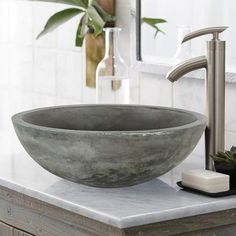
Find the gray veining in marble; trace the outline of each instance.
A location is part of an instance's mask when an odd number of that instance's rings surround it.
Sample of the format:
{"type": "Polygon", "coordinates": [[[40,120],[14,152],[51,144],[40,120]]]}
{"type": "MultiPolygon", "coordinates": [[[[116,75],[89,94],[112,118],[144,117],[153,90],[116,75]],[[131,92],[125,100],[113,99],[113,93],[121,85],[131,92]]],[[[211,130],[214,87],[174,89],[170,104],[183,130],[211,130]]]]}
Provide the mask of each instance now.
{"type": "MultiPolygon", "coordinates": [[[[171,186],[160,180],[156,179],[146,183],[130,187],[115,189],[104,189],[84,186],[64,180],[51,174],[43,169],[37,164],[25,153],[20,153],[10,154],[0,156],[0,185],[25,194],[48,203],[101,222],[106,223],[121,228],[129,227],[158,222],[201,214],[219,211],[227,209],[236,208],[236,198],[233,196],[216,199],[181,191],[177,186],[171,186]]],[[[177,180],[170,180],[174,182],[177,180]]]]}

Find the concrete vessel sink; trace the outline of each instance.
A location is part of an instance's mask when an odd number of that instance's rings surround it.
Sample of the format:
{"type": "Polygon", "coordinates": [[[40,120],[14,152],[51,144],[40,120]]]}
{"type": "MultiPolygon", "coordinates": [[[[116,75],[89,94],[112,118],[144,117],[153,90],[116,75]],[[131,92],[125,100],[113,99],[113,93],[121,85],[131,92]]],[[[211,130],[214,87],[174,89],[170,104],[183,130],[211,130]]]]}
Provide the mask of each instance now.
{"type": "Polygon", "coordinates": [[[169,108],[149,106],[119,105],[77,105],[75,106],[64,106],[45,108],[28,111],[17,114],[12,118],[15,130],[24,148],[37,163],[50,172],[65,179],[90,186],[103,187],[113,187],[130,186],[147,181],[162,175],[178,165],[190,154],[198,142],[206,126],[206,117],[200,114],[184,110],[169,108]]]}

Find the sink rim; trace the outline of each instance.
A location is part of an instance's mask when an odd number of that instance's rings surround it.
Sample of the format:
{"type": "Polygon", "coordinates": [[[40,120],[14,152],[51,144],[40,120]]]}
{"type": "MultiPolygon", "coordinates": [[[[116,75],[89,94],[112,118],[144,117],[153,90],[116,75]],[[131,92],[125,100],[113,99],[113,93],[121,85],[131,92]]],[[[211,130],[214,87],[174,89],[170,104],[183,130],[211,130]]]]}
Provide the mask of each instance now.
{"type": "Polygon", "coordinates": [[[153,134],[173,131],[175,130],[186,129],[207,123],[207,119],[205,115],[195,112],[187,110],[176,108],[158,106],[146,105],[126,105],[104,104],[77,104],[79,105],[73,104],[75,105],[67,105],[51,106],[33,109],[21,112],[16,114],[12,116],[12,120],[13,124],[21,125],[25,127],[37,129],[43,131],[50,131],[58,133],[76,133],[99,134],[109,135],[117,134],[122,135],[131,134],[135,134],[135,135],[139,134],[143,135],[144,134],[153,134]],[[196,117],[196,121],[188,123],[187,124],[174,127],[157,129],[139,130],[133,130],[131,131],[127,130],[117,131],[87,130],[79,130],[56,128],[43,126],[30,123],[23,120],[24,116],[30,113],[55,109],[68,108],[78,108],[80,107],[115,107],[138,108],[157,109],[164,110],[168,110],[187,114],[192,115],[196,117]]]}

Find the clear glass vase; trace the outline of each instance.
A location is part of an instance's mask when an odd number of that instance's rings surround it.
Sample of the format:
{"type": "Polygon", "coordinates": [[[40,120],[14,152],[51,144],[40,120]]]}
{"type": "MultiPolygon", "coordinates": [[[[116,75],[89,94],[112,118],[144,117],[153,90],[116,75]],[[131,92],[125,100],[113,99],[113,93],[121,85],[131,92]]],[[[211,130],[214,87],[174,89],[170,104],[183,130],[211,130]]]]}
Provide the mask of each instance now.
{"type": "Polygon", "coordinates": [[[115,27],[113,28],[105,28],[105,55],[102,61],[98,65],[96,72],[96,102],[99,104],[129,104],[129,83],[128,68],[126,64],[120,55],[119,50],[119,33],[122,29],[115,27]]]}

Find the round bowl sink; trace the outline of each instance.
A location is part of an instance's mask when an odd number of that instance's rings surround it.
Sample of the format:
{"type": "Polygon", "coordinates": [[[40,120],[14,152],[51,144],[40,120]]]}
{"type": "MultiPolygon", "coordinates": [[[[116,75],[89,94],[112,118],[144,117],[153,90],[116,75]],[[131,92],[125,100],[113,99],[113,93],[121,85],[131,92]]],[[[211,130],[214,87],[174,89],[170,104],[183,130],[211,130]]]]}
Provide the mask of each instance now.
{"type": "Polygon", "coordinates": [[[65,179],[90,186],[103,187],[115,187],[130,186],[147,181],[164,174],[182,162],[193,150],[202,135],[206,125],[206,117],[197,113],[178,109],[149,106],[127,105],[76,105],[74,106],[62,106],[38,109],[24,112],[14,115],[12,119],[16,133],[25,149],[29,154],[37,163],[50,172],[65,179]]]}

